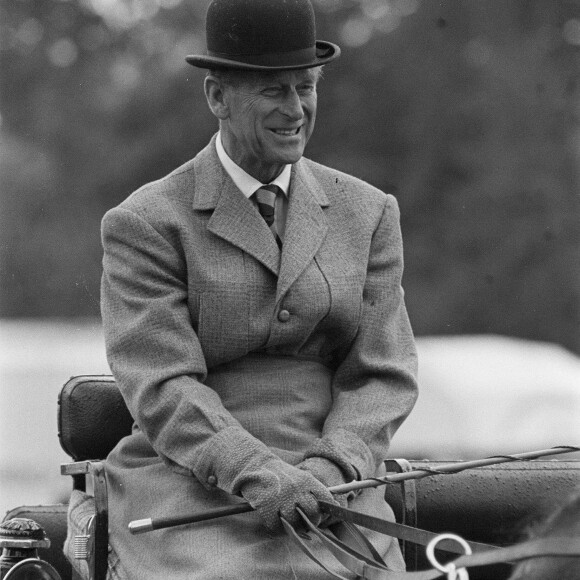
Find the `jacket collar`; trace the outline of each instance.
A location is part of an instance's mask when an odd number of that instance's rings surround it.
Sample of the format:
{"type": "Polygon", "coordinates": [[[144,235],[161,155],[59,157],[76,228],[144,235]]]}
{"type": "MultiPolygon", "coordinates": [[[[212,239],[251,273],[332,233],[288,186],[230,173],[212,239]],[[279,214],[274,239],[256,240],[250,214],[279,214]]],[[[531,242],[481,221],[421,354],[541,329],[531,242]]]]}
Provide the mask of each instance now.
{"type": "Polygon", "coordinates": [[[208,223],[208,230],[253,256],[279,278],[276,299],[280,299],[313,258],[327,233],[328,225],[322,208],[329,205],[328,198],[309,168],[306,160],[302,159],[293,165],[290,184],[288,212],[283,252],[279,250],[271,233],[254,205],[235,185],[223,167],[217,155],[215,134],[207,147],[198,154],[194,161],[196,186],[193,208],[198,211],[214,211],[208,223]]]}
{"type": "MultiPolygon", "coordinates": [[[[223,146],[221,139],[221,134],[219,131],[216,140],[216,150],[221,163],[236,185],[246,197],[250,198],[263,184],[245,171],[242,167],[238,166],[228,155],[223,146]]],[[[288,196],[289,185],[291,174],[291,164],[285,165],[282,171],[270,184],[276,185],[281,189],[285,196],[288,196]]]]}

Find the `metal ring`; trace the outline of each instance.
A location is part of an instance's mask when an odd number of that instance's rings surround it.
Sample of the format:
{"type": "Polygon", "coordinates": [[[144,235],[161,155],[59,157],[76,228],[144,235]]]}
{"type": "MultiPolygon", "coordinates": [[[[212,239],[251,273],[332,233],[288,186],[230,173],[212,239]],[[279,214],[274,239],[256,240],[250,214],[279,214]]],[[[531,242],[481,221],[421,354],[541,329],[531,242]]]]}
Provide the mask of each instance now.
{"type": "Polygon", "coordinates": [[[445,565],[440,564],[435,556],[434,551],[437,544],[442,540],[446,539],[455,541],[463,547],[465,555],[471,555],[472,551],[468,543],[461,537],[457,535],[449,533],[443,533],[432,539],[428,544],[426,548],[426,555],[431,565],[436,569],[442,572],[452,572],[455,568],[455,564],[451,562],[445,565]]]}

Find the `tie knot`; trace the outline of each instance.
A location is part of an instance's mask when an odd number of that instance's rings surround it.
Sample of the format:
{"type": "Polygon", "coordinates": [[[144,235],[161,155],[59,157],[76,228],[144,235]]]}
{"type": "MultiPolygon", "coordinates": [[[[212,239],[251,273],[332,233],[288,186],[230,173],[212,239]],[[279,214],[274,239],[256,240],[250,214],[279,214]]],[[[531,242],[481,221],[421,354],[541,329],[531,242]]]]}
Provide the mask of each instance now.
{"type": "Polygon", "coordinates": [[[255,193],[257,202],[261,204],[265,204],[269,205],[273,207],[277,196],[281,189],[277,186],[272,184],[268,184],[259,188],[255,193]]]}
{"type": "Polygon", "coordinates": [[[255,196],[259,212],[274,235],[274,236],[280,248],[281,246],[281,241],[277,231],[275,220],[276,198],[281,189],[277,186],[272,184],[268,184],[261,187],[255,192],[255,196]]]}

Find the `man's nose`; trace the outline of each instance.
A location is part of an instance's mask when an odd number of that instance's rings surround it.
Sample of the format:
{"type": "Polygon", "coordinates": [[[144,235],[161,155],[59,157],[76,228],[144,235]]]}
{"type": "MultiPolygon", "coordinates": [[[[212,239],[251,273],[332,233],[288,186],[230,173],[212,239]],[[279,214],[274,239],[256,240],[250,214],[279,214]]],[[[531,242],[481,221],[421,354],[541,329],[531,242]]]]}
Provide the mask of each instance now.
{"type": "Polygon", "coordinates": [[[281,108],[281,111],[284,115],[293,120],[298,120],[303,119],[304,113],[301,100],[299,95],[297,91],[293,89],[288,91],[285,96],[285,98],[281,108]]]}

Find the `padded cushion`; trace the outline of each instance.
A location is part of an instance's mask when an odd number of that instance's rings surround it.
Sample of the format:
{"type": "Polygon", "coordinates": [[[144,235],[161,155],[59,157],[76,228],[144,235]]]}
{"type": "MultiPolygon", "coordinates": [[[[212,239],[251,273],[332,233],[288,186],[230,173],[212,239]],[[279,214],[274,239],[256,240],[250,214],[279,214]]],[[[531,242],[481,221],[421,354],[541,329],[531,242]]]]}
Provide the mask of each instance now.
{"type": "Polygon", "coordinates": [[[105,458],[121,438],[131,433],[133,420],[117,387],[113,377],[107,375],[97,376],[88,375],[73,377],[62,388],[58,402],[58,424],[60,444],[65,452],[75,461],[105,458]]]}
{"type": "Polygon", "coordinates": [[[63,554],[63,547],[67,531],[67,510],[68,506],[65,504],[54,504],[56,505],[34,506],[22,506],[14,508],[7,512],[3,520],[4,521],[16,518],[25,518],[32,519],[42,527],[51,542],[50,548],[38,550],[38,557],[52,565],[58,572],[63,580],[71,580],[72,576],[72,568],[70,564],[63,554]]]}

